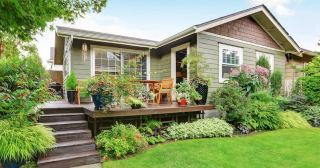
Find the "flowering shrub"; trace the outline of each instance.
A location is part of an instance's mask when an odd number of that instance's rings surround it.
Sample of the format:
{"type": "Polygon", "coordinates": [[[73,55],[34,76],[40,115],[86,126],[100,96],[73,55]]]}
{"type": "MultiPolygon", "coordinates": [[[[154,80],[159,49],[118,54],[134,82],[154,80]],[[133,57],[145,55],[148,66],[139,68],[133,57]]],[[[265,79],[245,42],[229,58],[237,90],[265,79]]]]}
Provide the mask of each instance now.
{"type": "Polygon", "coordinates": [[[230,136],[230,138],[233,134],[233,129],[229,124],[222,120],[220,120],[216,118],[206,118],[208,119],[203,119],[196,121],[192,123],[187,123],[175,124],[167,128],[165,135],[168,139],[180,140],[183,139],[193,139],[210,137],[223,137],[230,136]]]}
{"type": "Polygon", "coordinates": [[[53,97],[51,90],[47,86],[51,81],[47,73],[42,65],[41,58],[37,55],[32,55],[30,56],[16,56],[11,58],[5,59],[0,59],[0,68],[1,66],[0,75],[0,119],[7,119],[11,125],[20,126],[27,124],[32,125],[38,118],[41,112],[40,105],[43,104],[49,100],[59,98],[54,96],[53,97]]]}
{"type": "Polygon", "coordinates": [[[126,155],[127,154],[135,153],[139,149],[144,147],[147,148],[148,143],[145,139],[140,133],[138,129],[134,126],[130,124],[127,125],[115,123],[117,124],[111,128],[113,129],[109,130],[106,130],[97,136],[96,143],[96,148],[97,148],[99,152],[101,157],[102,157],[106,160],[107,157],[116,157],[117,159],[126,155]]]}
{"type": "Polygon", "coordinates": [[[254,70],[250,65],[246,64],[242,64],[240,70],[239,69],[231,68],[231,74],[230,72],[228,83],[239,87],[244,91],[246,91],[248,95],[257,91],[264,87],[268,84],[269,70],[263,67],[259,66],[258,65],[254,72],[254,70]]]}

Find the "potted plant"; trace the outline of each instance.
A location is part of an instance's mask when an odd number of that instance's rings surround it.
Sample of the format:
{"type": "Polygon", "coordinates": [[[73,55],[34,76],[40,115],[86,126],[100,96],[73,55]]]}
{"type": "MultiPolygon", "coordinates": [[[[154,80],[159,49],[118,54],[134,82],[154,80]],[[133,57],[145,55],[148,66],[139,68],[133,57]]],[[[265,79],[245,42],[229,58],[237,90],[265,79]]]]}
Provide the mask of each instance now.
{"type": "Polygon", "coordinates": [[[77,82],[76,77],[74,72],[73,70],[67,79],[66,82],[67,95],[68,101],[70,104],[74,104],[75,103],[76,91],[77,82]]]}
{"type": "Polygon", "coordinates": [[[182,61],[181,67],[187,66],[188,69],[190,73],[190,82],[193,88],[202,96],[202,100],[195,100],[196,104],[201,105],[207,104],[206,103],[208,92],[208,88],[211,84],[211,80],[215,79],[212,76],[203,74],[206,71],[210,71],[210,66],[205,59],[202,52],[198,52],[195,48],[191,48],[191,53],[186,57],[185,57],[182,61]]]}
{"type": "Polygon", "coordinates": [[[179,106],[186,106],[187,103],[196,104],[195,101],[197,100],[201,100],[202,98],[202,97],[190,84],[190,82],[184,81],[175,85],[174,88],[173,92],[176,96],[177,101],[179,106]]]}
{"type": "Polygon", "coordinates": [[[137,98],[131,97],[129,97],[126,102],[126,104],[132,107],[132,109],[140,109],[141,107],[145,107],[145,103],[143,102],[141,97],[137,98]]]}
{"type": "Polygon", "coordinates": [[[112,106],[110,104],[112,103],[113,97],[114,85],[111,79],[106,75],[101,75],[103,76],[95,76],[90,78],[85,82],[87,82],[86,87],[86,94],[87,94],[91,95],[95,106],[95,109],[103,109],[110,110],[108,109],[112,106]]]}

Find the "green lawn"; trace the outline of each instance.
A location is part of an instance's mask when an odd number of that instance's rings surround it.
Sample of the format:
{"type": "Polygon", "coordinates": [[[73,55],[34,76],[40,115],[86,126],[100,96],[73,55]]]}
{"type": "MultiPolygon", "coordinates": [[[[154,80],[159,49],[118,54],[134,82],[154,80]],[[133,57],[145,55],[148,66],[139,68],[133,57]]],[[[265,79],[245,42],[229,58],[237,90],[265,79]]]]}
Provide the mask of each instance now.
{"type": "Polygon", "coordinates": [[[111,167],[115,168],[122,167],[159,167],[163,168],[174,167],[243,167],[291,167],[299,167],[303,168],[312,167],[320,167],[320,128],[311,128],[309,129],[297,129],[279,130],[267,132],[260,134],[244,137],[222,138],[212,138],[193,140],[186,140],[160,145],[132,158],[113,161],[103,163],[103,167],[107,168],[111,167]]]}

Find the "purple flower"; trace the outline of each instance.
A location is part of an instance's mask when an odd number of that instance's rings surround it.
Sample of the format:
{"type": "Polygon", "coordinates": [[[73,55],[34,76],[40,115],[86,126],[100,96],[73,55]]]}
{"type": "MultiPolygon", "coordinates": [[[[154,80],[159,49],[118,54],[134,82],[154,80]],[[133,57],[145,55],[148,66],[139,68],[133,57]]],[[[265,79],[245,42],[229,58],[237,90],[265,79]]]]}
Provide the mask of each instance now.
{"type": "Polygon", "coordinates": [[[256,74],[264,76],[267,76],[268,78],[269,74],[269,70],[263,67],[259,66],[257,66],[256,70],[256,74]]]}
{"type": "Polygon", "coordinates": [[[240,73],[237,69],[231,68],[231,75],[237,77],[241,74],[240,73]]]}
{"type": "Polygon", "coordinates": [[[261,76],[262,80],[265,86],[268,82],[268,79],[266,78],[264,77],[266,76],[261,76]]]}
{"type": "Polygon", "coordinates": [[[249,74],[253,74],[253,69],[250,65],[246,64],[242,64],[241,66],[242,72],[249,74]]]}

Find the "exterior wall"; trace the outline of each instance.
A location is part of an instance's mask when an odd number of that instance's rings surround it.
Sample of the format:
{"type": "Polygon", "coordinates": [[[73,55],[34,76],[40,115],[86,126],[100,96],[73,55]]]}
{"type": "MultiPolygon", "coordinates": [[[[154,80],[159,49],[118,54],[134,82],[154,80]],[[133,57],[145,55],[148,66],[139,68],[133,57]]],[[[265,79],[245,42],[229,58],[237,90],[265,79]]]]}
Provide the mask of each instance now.
{"type": "Polygon", "coordinates": [[[247,16],[218,26],[211,28],[205,31],[220,35],[237,39],[269,47],[281,50],[279,46],[266,32],[251,16],[247,16]]]}
{"type": "MultiPolygon", "coordinates": [[[[256,60],[256,51],[259,51],[269,53],[274,55],[274,69],[280,69],[283,73],[284,75],[285,71],[285,60],[286,62],[285,53],[283,52],[277,51],[253,45],[235,41],[230,40],[201,33],[198,33],[198,37],[197,50],[204,53],[204,57],[208,60],[207,61],[210,65],[211,71],[207,71],[206,73],[212,75],[216,79],[214,79],[212,84],[209,88],[209,92],[214,91],[212,90],[222,86],[222,83],[219,83],[219,43],[223,43],[224,44],[243,48],[243,63],[255,67],[256,60]]],[[[283,85],[282,90],[284,87],[284,79],[285,77],[283,75],[283,85]]]]}

